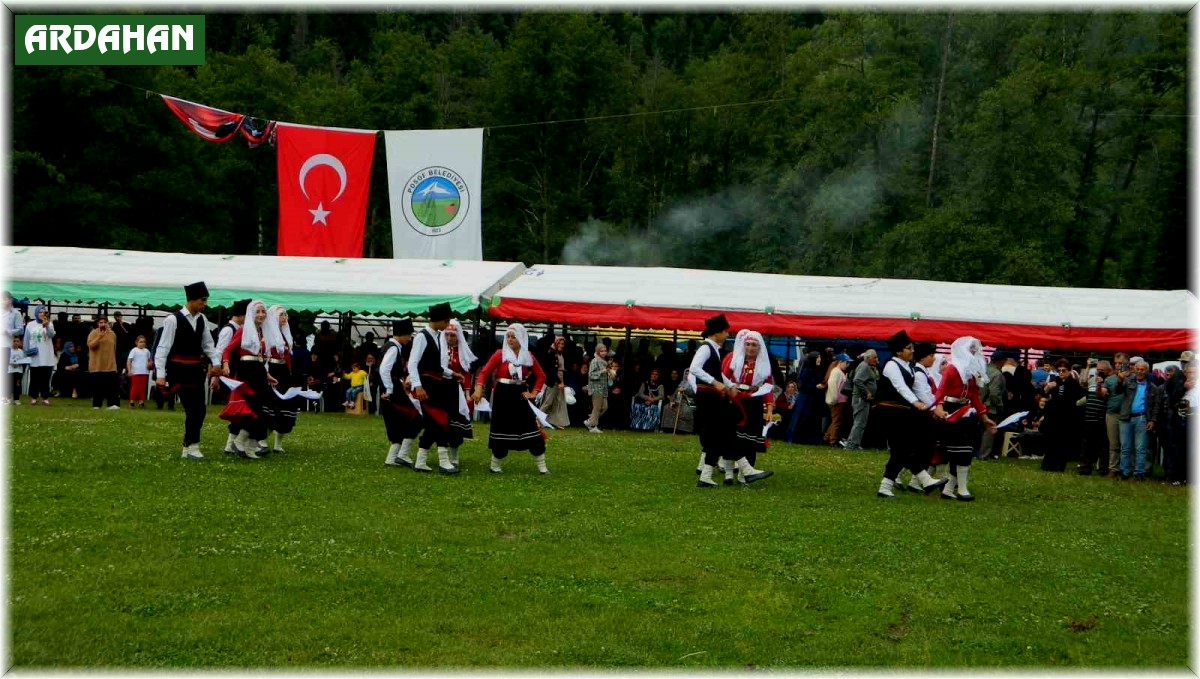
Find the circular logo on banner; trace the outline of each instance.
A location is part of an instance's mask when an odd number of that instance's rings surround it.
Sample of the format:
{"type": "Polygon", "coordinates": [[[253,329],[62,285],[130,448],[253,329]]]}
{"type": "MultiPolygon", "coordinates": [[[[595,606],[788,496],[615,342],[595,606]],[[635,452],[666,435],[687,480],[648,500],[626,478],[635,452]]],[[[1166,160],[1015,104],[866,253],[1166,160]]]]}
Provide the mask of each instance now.
{"type": "Polygon", "coordinates": [[[438,166],[431,166],[417,172],[406,182],[403,203],[404,216],[411,228],[425,236],[437,236],[451,233],[462,224],[470,210],[470,196],[466,182],[453,170],[438,166]]]}

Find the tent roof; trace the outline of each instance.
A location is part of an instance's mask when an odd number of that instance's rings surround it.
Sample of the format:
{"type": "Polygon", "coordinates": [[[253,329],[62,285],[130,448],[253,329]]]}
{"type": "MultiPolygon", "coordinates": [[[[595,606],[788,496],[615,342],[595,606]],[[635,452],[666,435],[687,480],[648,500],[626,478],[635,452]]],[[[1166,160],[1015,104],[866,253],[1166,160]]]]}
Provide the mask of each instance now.
{"type": "Polygon", "coordinates": [[[1197,299],[1187,290],[1170,291],[1014,286],[894,279],[802,276],[663,268],[534,265],[494,297],[488,313],[501,318],[563,322],[585,325],[629,326],[699,331],[705,318],[723,311],[734,328],[751,327],[765,334],[794,335],[809,338],[885,339],[903,328],[915,339],[945,342],[969,333],[992,345],[1099,350],[1183,349],[1191,346],[1197,299]]]}
{"type": "Polygon", "coordinates": [[[456,312],[470,311],[493,294],[504,284],[520,276],[524,264],[503,262],[416,260],[189,254],[75,248],[6,246],[5,251],[9,288],[15,296],[64,302],[165,305],[174,306],[183,303],[183,285],[202,280],[209,285],[211,305],[227,306],[237,299],[260,297],[294,310],[421,314],[433,304],[448,301],[456,312]]]}

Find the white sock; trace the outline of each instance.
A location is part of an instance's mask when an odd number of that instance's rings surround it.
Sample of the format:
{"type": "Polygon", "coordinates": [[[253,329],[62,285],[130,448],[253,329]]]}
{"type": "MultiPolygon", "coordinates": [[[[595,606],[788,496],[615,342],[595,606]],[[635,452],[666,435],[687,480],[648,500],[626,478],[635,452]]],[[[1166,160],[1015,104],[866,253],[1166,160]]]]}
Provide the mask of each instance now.
{"type": "Polygon", "coordinates": [[[279,432],[275,432],[275,442],[274,449],[278,451],[282,451],[283,449],[282,443],[285,435],[279,432]]]}
{"type": "Polygon", "coordinates": [[[390,445],[385,463],[386,464],[394,464],[396,460],[398,453],[400,449],[400,444],[394,443],[390,445]]]}
{"type": "Polygon", "coordinates": [[[448,448],[439,446],[437,451],[440,469],[452,469],[453,467],[450,461],[448,448]]]}
{"type": "Polygon", "coordinates": [[[534,457],[535,462],[537,466],[538,471],[542,473],[547,473],[548,471],[545,460],[545,453],[534,457]]]}
{"type": "Polygon", "coordinates": [[[726,479],[735,479],[738,470],[736,465],[732,462],[727,462],[722,465],[723,469],[724,468],[726,479]]]}
{"type": "Polygon", "coordinates": [[[249,435],[246,430],[243,430],[235,437],[234,444],[238,450],[246,451],[249,441],[249,435]]]}
{"type": "Polygon", "coordinates": [[[750,465],[747,458],[743,457],[738,459],[735,464],[737,469],[742,473],[743,477],[761,472],[750,465]]]}
{"type": "Polygon", "coordinates": [[[421,447],[418,451],[415,466],[417,468],[427,470],[432,470],[427,464],[428,454],[429,450],[421,447]]]}
{"type": "Polygon", "coordinates": [[[459,447],[455,446],[456,447],[450,447],[448,452],[449,454],[449,460],[452,465],[456,467],[459,466],[459,447]]]}
{"type": "Polygon", "coordinates": [[[963,496],[970,495],[968,488],[968,479],[970,466],[964,465],[959,465],[957,468],[957,491],[958,495],[963,496]]]}
{"type": "Polygon", "coordinates": [[[258,446],[260,449],[264,449],[268,448],[267,441],[269,440],[265,438],[262,440],[257,441],[258,446]]]}
{"type": "Polygon", "coordinates": [[[502,461],[498,458],[493,455],[491,458],[490,470],[494,472],[502,472],[502,461]]]}
{"type": "Polygon", "coordinates": [[[892,479],[883,478],[880,485],[878,492],[886,496],[892,497],[893,495],[892,490],[894,483],[892,479]]]}
{"type": "Polygon", "coordinates": [[[946,485],[943,488],[942,492],[947,495],[954,496],[957,485],[957,478],[955,474],[951,473],[947,473],[945,476],[948,480],[946,485]]]}
{"type": "Polygon", "coordinates": [[[410,451],[414,442],[414,439],[406,439],[400,444],[398,444],[398,454],[397,459],[406,461],[407,462],[412,462],[410,455],[410,451]]]}
{"type": "Polygon", "coordinates": [[[230,451],[232,450],[236,440],[236,436],[233,433],[227,434],[227,440],[225,446],[225,450],[230,451]]]}
{"type": "Polygon", "coordinates": [[[711,484],[712,482],[713,467],[704,463],[701,467],[700,481],[711,484]]]}
{"type": "Polygon", "coordinates": [[[703,470],[705,463],[705,458],[706,456],[704,452],[701,451],[699,461],[697,467],[698,470],[703,470]]]}
{"type": "Polygon", "coordinates": [[[914,476],[918,481],[920,483],[921,487],[925,487],[935,482],[935,480],[929,475],[927,471],[922,470],[914,476]]]}

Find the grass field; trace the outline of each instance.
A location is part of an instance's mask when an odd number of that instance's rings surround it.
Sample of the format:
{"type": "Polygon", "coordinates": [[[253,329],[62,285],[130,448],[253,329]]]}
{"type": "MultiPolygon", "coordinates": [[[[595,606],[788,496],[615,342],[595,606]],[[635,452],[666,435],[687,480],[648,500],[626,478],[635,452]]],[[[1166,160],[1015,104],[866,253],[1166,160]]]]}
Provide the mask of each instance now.
{"type": "Polygon", "coordinates": [[[211,408],[204,431],[205,464],[179,460],[183,412],[109,412],[59,400],[50,408],[22,406],[10,411],[11,647],[15,667],[565,667],[745,668],[1012,666],[1184,666],[1188,650],[1187,489],[1040,472],[1034,462],[987,462],[972,467],[973,504],[906,495],[891,504],[874,498],[885,455],[779,445],[759,460],[777,475],[750,488],[695,489],[696,439],[690,435],[554,432],[547,457],[553,476],[540,477],[527,453],[511,455],[501,476],[487,474],[486,427],[462,449],[464,474],[446,478],[382,466],[387,444],[379,418],[304,414],[285,454],[254,463],[221,455],[225,425],[211,408]]]}
{"type": "Polygon", "coordinates": [[[461,200],[457,197],[452,198],[428,199],[421,201],[413,201],[412,208],[415,216],[425,225],[431,227],[443,226],[453,220],[457,212],[458,205],[461,200]]]}

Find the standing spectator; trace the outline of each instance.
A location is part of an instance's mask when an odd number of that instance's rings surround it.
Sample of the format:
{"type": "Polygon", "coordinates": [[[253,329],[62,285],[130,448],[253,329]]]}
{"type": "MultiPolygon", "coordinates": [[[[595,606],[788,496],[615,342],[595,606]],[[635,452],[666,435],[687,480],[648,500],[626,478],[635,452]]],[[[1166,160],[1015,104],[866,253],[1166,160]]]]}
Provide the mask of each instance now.
{"type": "Polygon", "coordinates": [[[1189,447],[1189,426],[1200,402],[1200,393],[1197,389],[1196,374],[1196,364],[1190,361],[1183,364],[1182,374],[1184,378],[1181,392],[1177,392],[1177,400],[1168,403],[1168,449],[1166,461],[1166,481],[1175,486],[1186,485],[1188,481],[1189,467],[1188,463],[1189,447]]]}
{"type": "Polygon", "coordinates": [[[3,404],[11,403],[19,406],[22,388],[22,378],[29,360],[22,349],[23,338],[18,335],[12,337],[8,352],[8,379],[6,383],[6,392],[3,398],[3,404]]]}
{"type": "Polygon", "coordinates": [[[119,410],[119,388],[116,353],[117,339],[115,334],[108,326],[108,319],[106,315],[100,315],[97,320],[97,327],[87,336],[87,344],[89,351],[89,377],[91,382],[93,409],[99,409],[103,400],[107,398],[110,410],[119,410]]]}
{"type": "Polygon", "coordinates": [[[1082,459],[1077,471],[1081,475],[1091,475],[1094,466],[1100,476],[1106,476],[1109,472],[1108,434],[1105,420],[1107,407],[1107,392],[1104,384],[1111,369],[1111,362],[1101,359],[1094,368],[1095,373],[1086,377],[1087,394],[1084,410],[1083,435],[1084,439],[1082,459]]]}
{"type": "Polygon", "coordinates": [[[149,379],[153,365],[153,358],[150,352],[146,347],[146,337],[140,334],[135,340],[135,347],[129,352],[126,364],[126,371],[130,378],[130,393],[129,400],[131,409],[136,407],[144,409],[146,396],[148,392],[149,379]]]}
{"type": "MultiPolygon", "coordinates": [[[[382,385],[380,374],[374,355],[367,353],[363,368],[367,375],[366,399],[368,406],[368,411],[372,414],[378,413],[378,408],[379,404],[376,397],[380,392],[382,385]]],[[[293,357],[296,351],[293,348],[293,357]]]]}
{"type": "Polygon", "coordinates": [[[34,318],[25,326],[23,345],[26,356],[31,358],[30,367],[30,386],[29,395],[33,405],[40,396],[43,405],[49,406],[50,380],[55,364],[53,341],[55,330],[49,311],[43,304],[35,307],[34,318]]]}
{"type": "Polygon", "coordinates": [[[564,353],[566,342],[564,336],[553,337],[548,348],[543,352],[538,352],[537,358],[542,365],[543,371],[546,375],[546,383],[541,404],[541,409],[547,416],[547,420],[556,428],[566,428],[570,425],[565,394],[566,385],[565,380],[566,363],[564,353]]]}
{"type": "Polygon", "coordinates": [[[1032,371],[1032,377],[1035,390],[1039,392],[1044,392],[1046,382],[1055,371],[1048,361],[1043,359],[1039,361],[1037,369],[1032,371]]]}
{"type": "Polygon", "coordinates": [[[1064,471],[1068,461],[1078,460],[1079,454],[1079,420],[1076,403],[1084,394],[1079,382],[1078,374],[1071,371],[1069,362],[1065,359],[1059,359],[1055,365],[1056,373],[1048,377],[1043,388],[1047,401],[1042,424],[1040,429],[1047,438],[1047,449],[1041,465],[1044,471],[1064,471]]]}
{"type": "Polygon", "coordinates": [[[843,390],[848,379],[844,371],[849,366],[850,358],[847,354],[837,354],[832,357],[832,364],[826,385],[827,386],[825,400],[830,410],[831,420],[829,427],[824,435],[824,441],[831,446],[837,444],[848,399],[843,390]]]}
{"type": "MultiPolygon", "coordinates": [[[[980,399],[986,407],[988,413],[998,421],[1002,420],[1005,404],[1005,398],[1007,393],[1006,376],[1002,370],[1006,360],[1005,354],[998,349],[993,354],[986,371],[987,381],[981,390],[980,399]]],[[[997,433],[989,428],[983,428],[979,455],[980,459],[994,459],[999,456],[994,450],[994,444],[997,433]]]]}
{"type": "Polygon", "coordinates": [[[24,341],[23,335],[25,324],[22,312],[13,306],[13,298],[11,292],[5,290],[0,297],[0,310],[2,310],[2,318],[0,318],[0,329],[3,333],[2,338],[2,344],[6,348],[5,363],[9,364],[7,353],[8,347],[12,346],[12,339],[20,335],[24,341]]]}
{"type": "Polygon", "coordinates": [[[816,444],[820,439],[820,428],[823,406],[821,359],[821,354],[815,350],[806,355],[804,364],[799,373],[798,380],[800,394],[794,407],[786,436],[788,441],[803,444],[816,444]]]}
{"type": "Polygon", "coordinates": [[[1108,433],[1109,451],[1109,462],[1110,476],[1117,478],[1121,473],[1121,439],[1119,414],[1125,396],[1117,390],[1118,384],[1123,383],[1130,374],[1128,363],[1128,355],[1123,352],[1118,352],[1114,355],[1113,364],[1113,370],[1106,378],[1103,384],[1107,393],[1106,428],[1108,433]]]}
{"type": "Polygon", "coordinates": [[[80,346],[68,341],[59,355],[56,362],[57,369],[54,374],[54,386],[59,397],[75,399],[79,397],[80,376],[84,373],[83,366],[80,355],[80,346]]]}
{"type": "Polygon", "coordinates": [[[871,403],[874,398],[877,386],[878,374],[876,368],[878,364],[878,356],[874,349],[869,349],[864,352],[862,361],[855,370],[852,379],[853,386],[852,399],[853,424],[848,438],[839,443],[844,449],[857,450],[862,448],[861,443],[867,426],[871,403]]]}
{"type": "Polygon", "coordinates": [[[375,336],[372,331],[368,331],[363,337],[363,341],[355,350],[355,360],[357,360],[360,366],[366,366],[366,356],[374,356],[376,363],[381,359],[381,349],[375,342],[375,336]]]}
{"type": "MultiPolygon", "coordinates": [[[[123,321],[123,314],[118,311],[113,313],[113,320],[109,328],[116,338],[116,354],[118,357],[127,356],[134,347],[136,337],[130,324],[123,321]]],[[[118,373],[127,372],[125,362],[119,362],[118,367],[118,373]]]]}
{"type": "Polygon", "coordinates": [[[595,351],[595,355],[588,366],[588,392],[591,398],[592,406],[592,412],[586,424],[591,433],[601,433],[599,426],[600,418],[607,409],[609,385],[615,374],[609,367],[606,357],[608,353],[607,346],[603,344],[597,344],[595,351]]]}
{"type": "Polygon", "coordinates": [[[610,377],[609,384],[609,393],[606,411],[602,419],[606,424],[606,428],[622,430],[628,429],[630,421],[631,391],[627,383],[627,377],[628,371],[624,368],[619,355],[610,355],[609,368],[610,377]]]}
{"type": "Polygon", "coordinates": [[[1161,388],[1148,381],[1149,365],[1140,359],[1133,366],[1133,374],[1117,384],[1117,390],[1123,397],[1119,414],[1120,426],[1121,456],[1120,469],[1123,480],[1145,480],[1148,451],[1148,433],[1154,431],[1156,423],[1162,420],[1160,411],[1165,400],[1161,388]],[[1136,449],[1136,468],[1133,467],[1133,455],[1136,449]]]}

